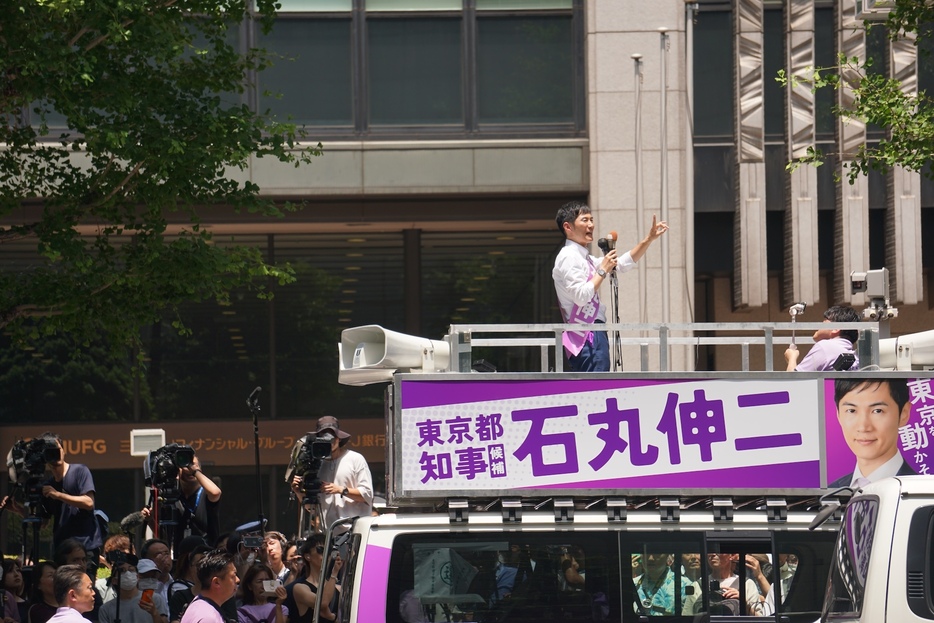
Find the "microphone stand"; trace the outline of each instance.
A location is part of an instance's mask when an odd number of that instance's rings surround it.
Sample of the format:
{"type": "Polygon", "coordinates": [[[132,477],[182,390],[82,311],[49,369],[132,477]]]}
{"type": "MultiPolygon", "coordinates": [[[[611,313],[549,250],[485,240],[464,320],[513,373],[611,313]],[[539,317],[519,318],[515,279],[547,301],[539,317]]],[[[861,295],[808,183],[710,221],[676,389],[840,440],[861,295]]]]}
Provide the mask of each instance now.
{"type": "MultiPolygon", "coordinates": [[[[611,312],[614,323],[619,324],[620,321],[619,316],[618,285],[617,274],[615,267],[610,276],[611,286],[611,312]]],[[[613,343],[614,371],[623,371],[621,355],[621,342],[620,333],[617,328],[613,333],[613,343]]]]}
{"type": "Polygon", "coordinates": [[[260,529],[265,535],[265,528],[266,524],[263,509],[263,502],[262,485],[260,469],[259,435],[258,426],[258,416],[260,409],[258,395],[261,391],[261,387],[256,387],[247,399],[246,403],[251,412],[253,425],[255,460],[255,472],[257,484],[258,506],[258,519],[260,523],[260,529]]]}

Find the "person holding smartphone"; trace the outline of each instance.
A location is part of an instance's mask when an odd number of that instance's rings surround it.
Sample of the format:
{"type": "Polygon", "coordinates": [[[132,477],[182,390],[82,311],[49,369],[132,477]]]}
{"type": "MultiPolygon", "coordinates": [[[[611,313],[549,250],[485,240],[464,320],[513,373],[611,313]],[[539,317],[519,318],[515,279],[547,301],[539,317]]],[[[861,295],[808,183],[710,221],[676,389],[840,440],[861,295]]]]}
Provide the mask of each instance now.
{"type": "Polygon", "coordinates": [[[253,563],[246,572],[242,584],[242,604],[238,609],[238,623],[284,623],[288,620],[289,612],[283,604],[287,596],[285,588],[268,565],[261,563],[253,563]]]}
{"type": "Polygon", "coordinates": [[[138,567],[130,561],[115,567],[111,576],[111,585],[119,591],[118,598],[107,602],[100,608],[99,623],[114,623],[119,612],[120,623],[168,623],[168,608],[163,598],[151,588],[143,590],[139,589],[139,577],[143,573],[159,572],[152,560],[145,559],[138,562],[138,567]]]}

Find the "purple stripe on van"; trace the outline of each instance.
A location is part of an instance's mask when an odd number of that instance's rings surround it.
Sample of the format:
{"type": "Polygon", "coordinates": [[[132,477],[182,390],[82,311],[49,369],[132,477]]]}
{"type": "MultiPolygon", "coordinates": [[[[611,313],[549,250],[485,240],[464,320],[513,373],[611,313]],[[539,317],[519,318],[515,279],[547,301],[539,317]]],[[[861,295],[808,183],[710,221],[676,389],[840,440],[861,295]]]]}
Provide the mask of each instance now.
{"type": "Polygon", "coordinates": [[[750,466],[685,473],[625,477],[549,485],[536,484],[533,488],[552,489],[576,489],[615,488],[638,489],[642,488],[687,489],[710,488],[720,490],[727,488],[771,489],[820,487],[820,461],[803,461],[799,462],[759,466],[750,466]]]}
{"type": "Polygon", "coordinates": [[[401,406],[406,409],[487,401],[594,391],[601,391],[658,385],[691,382],[686,380],[620,379],[595,379],[520,381],[480,381],[471,379],[462,381],[402,381],[401,406]]]}
{"type": "Polygon", "coordinates": [[[362,597],[357,602],[357,620],[366,623],[386,623],[386,600],[391,553],[391,548],[372,545],[367,545],[365,551],[363,562],[363,568],[357,593],[362,597]]]}

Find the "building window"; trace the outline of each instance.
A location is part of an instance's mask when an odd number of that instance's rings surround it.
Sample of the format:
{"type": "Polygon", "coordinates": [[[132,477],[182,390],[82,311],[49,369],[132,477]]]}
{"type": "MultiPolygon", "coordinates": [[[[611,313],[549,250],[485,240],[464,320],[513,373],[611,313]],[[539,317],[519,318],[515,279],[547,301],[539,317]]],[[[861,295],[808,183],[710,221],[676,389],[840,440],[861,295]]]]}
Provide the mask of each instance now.
{"type": "Polygon", "coordinates": [[[375,19],[367,17],[367,78],[370,125],[407,125],[464,124],[461,51],[462,47],[462,24],[460,19],[447,17],[416,17],[375,19]]]}
{"type": "Polygon", "coordinates": [[[278,57],[261,75],[262,87],[259,96],[260,111],[272,110],[278,115],[299,124],[353,127],[351,49],[351,21],[348,17],[325,19],[285,16],[278,20],[271,33],[259,36],[260,45],[278,57]],[[288,97],[278,97],[279,93],[287,93],[288,97]]]}
{"type": "Polygon", "coordinates": [[[314,128],[314,136],[412,136],[413,127],[426,137],[527,136],[584,136],[583,0],[328,0],[318,5],[307,0],[284,0],[272,33],[255,37],[261,46],[279,56],[274,66],[257,75],[260,109],[314,128]]]}

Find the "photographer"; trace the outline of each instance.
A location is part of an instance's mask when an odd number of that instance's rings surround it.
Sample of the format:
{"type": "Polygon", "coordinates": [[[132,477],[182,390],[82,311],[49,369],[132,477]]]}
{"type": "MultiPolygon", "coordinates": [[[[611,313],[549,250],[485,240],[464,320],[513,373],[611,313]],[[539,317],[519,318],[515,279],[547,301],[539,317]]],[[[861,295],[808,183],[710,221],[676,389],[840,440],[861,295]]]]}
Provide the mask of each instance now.
{"type": "MultiPolygon", "coordinates": [[[[190,447],[173,445],[159,449],[176,453],[172,458],[173,462],[186,463],[190,452],[190,463],[184,466],[177,466],[177,477],[178,497],[174,504],[178,524],[172,535],[173,550],[177,550],[182,540],[187,536],[202,536],[207,543],[215,543],[219,534],[219,503],[222,491],[213,480],[203,473],[198,457],[194,455],[190,447]]],[[[140,512],[147,520],[151,515],[151,509],[147,507],[140,512]]]]}
{"type": "MultiPolygon", "coordinates": [[[[373,490],[371,474],[367,463],[363,456],[352,450],[346,448],[350,435],[339,428],[338,420],[330,416],[318,418],[314,441],[329,440],[331,445],[330,455],[323,460],[317,474],[317,478],[320,482],[318,494],[325,525],[318,526],[318,530],[325,530],[336,520],[345,518],[370,515],[372,511],[373,490]]],[[[299,500],[305,499],[302,477],[297,476],[292,479],[291,487],[293,492],[299,500]]]]}
{"type": "MultiPolygon", "coordinates": [[[[95,485],[90,471],[84,464],[71,464],[65,461],[65,452],[60,437],[51,433],[45,433],[31,442],[33,449],[38,440],[38,449],[32,450],[41,453],[52,475],[41,484],[41,504],[44,510],[53,520],[53,547],[58,547],[65,539],[72,538],[78,540],[95,561],[102,545],[100,526],[95,515],[95,485]]],[[[11,506],[15,512],[23,516],[27,516],[27,509],[14,500],[11,506]]]]}

